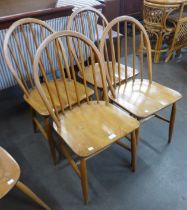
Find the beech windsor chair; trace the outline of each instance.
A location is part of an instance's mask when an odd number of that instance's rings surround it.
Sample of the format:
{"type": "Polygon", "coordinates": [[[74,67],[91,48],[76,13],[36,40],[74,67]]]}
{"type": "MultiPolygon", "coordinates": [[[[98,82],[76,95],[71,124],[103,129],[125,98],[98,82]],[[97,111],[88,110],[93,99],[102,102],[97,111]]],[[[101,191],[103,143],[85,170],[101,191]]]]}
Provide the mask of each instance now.
{"type": "MultiPolygon", "coordinates": [[[[131,148],[126,147],[126,145],[120,142],[126,148],[131,151],[132,163],[132,169],[135,170],[136,162],[136,144],[135,131],[139,126],[139,122],[117,107],[109,104],[106,86],[106,80],[100,53],[95,45],[87,38],[79,33],[70,31],[61,32],[55,33],[47,38],[41,45],[37,51],[34,61],[34,78],[36,86],[48,110],[53,121],[53,127],[61,141],[61,148],[64,155],[75,172],[81,178],[82,188],[85,203],[88,203],[88,183],[86,165],[86,160],[91,157],[99,153],[107,148],[115,142],[119,142],[120,139],[131,133],[131,148]],[[39,63],[41,59],[45,57],[46,49],[53,45],[54,53],[53,61],[57,59],[60,71],[61,77],[64,83],[66,96],[68,101],[69,107],[66,111],[64,108],[64,103],[60,97],[58,97],[61,113],[59,113],[51,97],[49,97],[51,90],[49,86],[49,82],[43,71],[39,71],[39,63]],[[83,54],[84,44],[89,51],[91,58],[92,73],[94,84],[94,93],[97,100],[89,100],[87,88],[88,84],[85,77],[85,64],[83,58],[83,54]],[[80,92],[77,88],[77,80],[76,78],[74,65],[75,63],[83,76],[84,92],[87,99],[81,103],[80,98],[80,92]],[[101,101],[99,97],[99,87],[97,86],[96,73],[94,68],[95,60],[97,60],[100,67],[100,73],[102,80],[104,95],[104,101],[101,101]],[[79,43],[80,49],[79,47],[80,62],[78,59],[75,51],[72,47],[73,40],[79,43]],[[64,69],[68,69],[72,73],[72,77],[71,81],[65,80],[64,69]],[[77,101],[77,105],[73,106],[72,101],[69,96],[73,90],[75,92],[77,101]],[[80,159],[80,170],[71,155],[70,150],[80,159]],[[60,39],[64,45],[58,46],[55,47],[56,40],[60,39]],[[69,89],[68,84],[73,80],[74,88],[69,89]],[[42,84],[39,77],[42,74],[45,79],[42,84]],[[69,50],[65,52],[65,46],[68,46],[69,50]],[[70,58],[70,67],[69,67],[67,58],[70,58]],[[47,86],[48,94],[43,88],[47,86]]],[[[59,86],[58,79],[54,79],[55,83],[56,91],[59,92],[59,86]]]]}
{"type": "MultiPolygon", "coordinates": [[[[45,105],[42,100],[40,95],[35,87],[32,75],[32,67],[35,53],[38,47],[42,42],[45,38],[55,31],[44,22],[40,20],[31,18],[27,18],[16,21],[9,29],[6,34],[4,42],[4,50],[5,60],[8,66],[10,71],[17,82],[19,86],[22,90],[24,94],[24,99],[30,106],[32,110],[32,120],[35,132],[38,128],[47,140],[48,140],[51,153],[54,163],[56,160],[56,155],[55,146],[52,137],[49,125],[49,113],[45,105]],[[43,123],[39,119],[38,115],[44,118],[43,123]]],[[[51,58],[51,53],[48,49],[46,59],[39,63],[40,68],[48,73],[47,76],[51,79],[50,83],[50,87],[53,89],[55,84],[53,80],[54,76],[53,74],[59,74],[57,64],[52,63],[51,58]],[[49,68],[52,68],[52,74],[51,76],[49,68]]],[[[60,94],[63,96],[65,86],[61,85],[60,94]]],[[[93,92],[91,89],[88,89],[88,95],[91,96],[93,92]]],[[[66,77],[70,79],[70,72],[66,71],[66,77]]],[[[82,84],[78,83],[77,86],[78,89],[82,89],[82,84]]],[[[53,94],[55,103],[57,102],[55,92],[53,94]]],[[[74,95],[70,94],[70,98],[74,99],[74,95]]],[[[80,95],[80,99],[82,100],[85,98],[80,95]]],[[[67,101],[65,101],[65,106],[67,105],[67,101]]],[[[42,76],[40,79],[43,80],[42,76]]]]}
{"type": "MultiPolygon", "coordinates": [[[[102,34],[105,28],[108,24],[108,22],[104,15],[101,12],[94,8],[90,7],[85,7],[77,10],[70,16],[67,26],[67,30],[71,30],[74,31],[79,32],[87,37],[99,47],[102,34]]],[[[108,57],[109,55],[109,62],[104,63],[107,68],[110,72],[114,71],[115,72],[119,71],[119,69],[124,69],[124,65],[120,63],[120,61],[114,65],[110,58],[112,58],[111,53],[108,53],[108,47],[107,49],[108,42],[109,42],[113,41],[112,37],[118,37],[116,36],[120,34],[120,29],[118,28],[117,32],[113,31],[112,30],[107,38],[107,39],[105,47],[105,52],[106,50],[108,57]]],[[[90,84],[94,85],[94,83],[92,75],[92,67],[90,64],[90,58],[89,60],[90,55],[88,54],[87,49],[85,49],[86,55],[86,62],[87,66],[85,68],[85,73],[86,79],[90,84]]],[[[100,76],[98,63],[96,63],[94,67],[96,74],[96,78],[98,86],[102,91],[102,80],[100,76]]],[[[127,77],[128,79],[132,77],[132,69],[128,67],[128,73],[127,77]]],[[[119,80],[117,76],[115,76],[116,82],[118,84],[119,80]]],[[[80,73],[79,71],[78,76],[82,79],[81,71],[80,73]]],[[[74,43],[74,48],[76,48],[76,46],[74,43]]],[[[138,73],[136,70],[136,74],[138,73]]],[[[124,82],[125,78],[123,78],[124,82]]]]}
{"type": "Polygon", "coordinates": [[[0,148],[0,199],[4,197],[13,187],[15,187],[21,191],[35,202],[42,207],[47,210],[48,210],[52,209],[49,207],[35,194],[25,185],[20,181],[19,182],[20,174],[20,168],[18,164],[13,158],[10,154],[1,147],[0,148]]]}
{"type": "MultiPolygon", "coordinates": [[[[129,65],[133,65],[133,79],[124,84],[117,86],[112,87],[110,80],[114,78],[108,75],[108,80],[110,85],[109,98],[116,104],[127,111],[133,116],[141,122],[142,122],[154,116],[165,121],[169,123],[169,137],[168,142],[171,142],[175,119],[176,109],[176,102],[182,97],[181,94],[176,91],[162,85],[158,83],[152,81],[152,67],[151,48],[149,38],[145,29],[139,21],[132,17],[127,16],[123,16],[113,20],[105,29],[101,40],[100,49],[103,59],[106,59],[104,48],[106,38],[108,34],[115,26],[120,24],[124,24],[124,33],[125,45],[123,45],[125,53],[124,61],[125,65],[125,69],[127,69],[129,65]],[[172,105],[172,108],[170,120],[166,119],[156,113],[169,106],[172,105]],[[140,66],[139,65],[140,73],[140,79],[136,79],[134,73],[137,66],[137,60],[139,60],[140,66]],[[128,42],[128,35],[127,37],[128,29],[127,25],[132,25],[132,40],[128,42]],[[143,57],[144,50],[144,46],[146,46],[147,63],[147,67],[145,66],[144,55],[143,57]],[[132,49],[132,60],[128,59],[129,49],[132,49]],[[136,53],[137,46],[139,49],[139,54],[136,53]],[[148,79],[144,79],[145,75],[147,75],[148,79]],[[139,34],[139,39],[137,38],[137,34],[139,34]],[[147,73],[146,73],[145,69],[148,68],[147,73]]],[[[137,131],[137,139],[139,139],[139,131],[137,131]]],[[[120,47],[112,45],[111,48],[120,47]]],[[[119,70],[119,79],[121,74],[119,70]]]]}

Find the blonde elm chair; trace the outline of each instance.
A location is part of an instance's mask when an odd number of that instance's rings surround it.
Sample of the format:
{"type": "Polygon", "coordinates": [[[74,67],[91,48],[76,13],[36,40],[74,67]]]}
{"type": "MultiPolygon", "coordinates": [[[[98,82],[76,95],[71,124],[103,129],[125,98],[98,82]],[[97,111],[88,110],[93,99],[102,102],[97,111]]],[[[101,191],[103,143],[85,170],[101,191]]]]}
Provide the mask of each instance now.
{"type": "MultiPolygon", "coordinates": [[[[67,30],[71,30],[74,31],[79,32],[87,37],[99,47],[102,34],[105,28],[108,24],[108,22],[104,15],[98,10],[94,8],[90,7],[84,7],[75,11],[70,17],[68,21],[67,30]]],[[[112,31],[111,30],[109,35],[107,38],[105,46],[105,51],[108,56],[108,62],[104,63],[106,67],[104,67],[110,69],[110,73],[111,72],[115,69],[115,83],[118,84],[119,80],[117,72],[121,70],[123,73],[124,65],[120,63],[120,57],[118,57],[118,62],[114,63],[112,59],[112,53],[117,53],[115,52],[111,52],[109,49],[109,53],[107,46],[110,44],[107,44],[116,40],[114,39],[118,36],[122,37],[122,34],[120,34],[120,27],[117,28],[112,31]]],[[[86,54],[85,61],[86,65],[85,70],[85,75],[86,79],[90,84],[94,85],[94,83],[92,75],[92,67],[90,61],[90,56],[85,47],[85,56],[86,54]]],[[[96,77],[97,83],[101,90],[102,92],[102,82],[99,71],[99,66],[97,62],[96,63],[94,67],[96,73],[96,77]]],[[[126,81],[126,79],[130,79],[133,75],[132,68],[129,67],[127,71],[127,78],[125,78],[125,75],[121,75],[121,78],[124,83],[126,81]]],[[[82,79],[81,71],[80,73],[79,71],[78,76],[82,79]]],[[[77,49],[76,45],[73,43],[74,48],[77,49]]],[[[77,51],[77,55],[79,58],[78,53],[78,49],[77,51]]],[[[136,74],[138,74],[138,72],[136,69],[136,74]]]]}
{"type": "MultiPolygon", "coordinates": [[[[140,71],[140,77],[139,79],[135,77],[135,72],[133,75],[133,79],[124,84],[117,86],[110,86],[109,97],[112,101],[114,103],[130,113],[133,116],[141,122],[145,121],[153,117],[156,117],[169,123],[169,132],[168,143],[171,142],[175,119],[176,109],[176,105],[177,101],[181,99],[181,94],[176,91],[169,88],[153,81],[152,80],[152,66],[151,51],[150,42],[146,31],[142,24],[134,18],[127,16],[123,16],[115,19],[109,23],[104,32],[101,40],[100,49],[103,59],[107,59],[104,51],[105,41],[108,34],[116,25],[123,24],[125,25],[124,30],[124,37],[126,45],[121,46],[124,48],[125,54],[124,61],[126,69],[127,69],[129,65],[133,67],[133,72],[137,67],[140,71]],[[159,111],[169,106],[173,106],[172,107],[171,115],[169,120],[158,114],[159,111]],[[128,27],[126,27],[130,25],[132,26],[132,38],[128,40],[128,27]],[[130,53],[130,49],[132,49],[132,59],[129,59],[128,54],[130,53]],[[144,46],[146,46],[146,56],[143,56],[144,52],[144,46]],[[139,53],[137,56],[136,49],[139,48],[139,53]],[[139,61],[139,65],[137,64],[137,60],[139,61]]],[[[112,49],[119,46],[110,45],[112,49]]],[[[139,137],[139,131],[135,134],[137,134],[137,140],[139,137]]],[[[112,77],[108,76],[110,85],[111,83],[110,80],[112,77]]],[[[123,72],[119,72],[119,79],[122,73],[123,72]]]]}
{"type": "MultiPolygon", "coordinates": [[[[31,107],[32,113],[32,120],[35,131],[39,130],[48,141],[53,161],[56,162],[56,154],[55,145],[53,141],[51,131],[49,125],[49,113],[45,105],[42,100],[40,95],[36,89],[32,75],[32,67],[35,54],[38,47],[46,37],[55,32],[54,30],[44,22],[40,20],[31,18],[26,18],[17,21],[10,27],[6,34],[4,42],[4,50],[5,60],[11,73],[21,89],[24,94],[24,99],[27,104],[31,107]]],[[[54,74],[59,75],[59,70],[57,64],[52,63],[51,57],[51,53],[50,49],[46,52],[47,54],[46,59],[39,63],[41,71],[46,71],[47,77],[51,79],[50,86],[51,88],[55,88],[55,84],[53,80],[55,76],[50,74],[50,68],[53,69],[54,74]]],[[[64,99],[63,95],[65,88],[62,84],[60,93],[64,99]]],[[[69,79],[70,77],[70,72],[66,71],[66,78],[69,79]]],[[[91,96],[93,92],[91,89],[88,89],[88,95],[91,96]]],[[[82,89],[82,84],[78,83],[77,86],[78,89],[82,89]]],[[[73,101],[76,95],[70,95],[70,96],[73,101]]],[[[80,95],[80,100],[84,100],[84,96],[80,95]]],[[[54,102],[56,102],[56,94],[54,98],[54,102]]],[[[66,107],[67,105],[67,101],[64,101],[66,107]]],[[[45,78],[40,77],[41,81],[45,78]]],[[[73,85],[71,82],[68,84],[73,85]]],[[[60,84],[61,80],[58,81],[60,84]]],[[[57,44],[61,44],[60,42],[57,44]]]]}
{"type": "Polygon", "coordinates": [[[20,168],[18,164],[8,152],[1,147],[0,148],[0,199],[1,199],[10,191],[15,187],[21,191],[36,203],[46,210],[50,210],[51,208],[46,205],[38,196],[34,193],[24,184],[19,180],[20,176],[20,168]]]}
{"type": "MultiPolygon", "coordinates": [[[[131,152],[131,159],[132,169],[134,172],[136,165],[136,145],[135,130],[138,129],[139,125],[138,121],[131,117],[125,112],[113,105],[109,103],[106,86],[106,81],[103,63],[101,59],[101,55],[95,45],[87,38],[79,33],[70,31],[61,32],[55,33],[47,38],[41,45],[37,51],[34,61],[34,78],[36,86],[40,94],[47,109],[48,109],[53,122],[51,124],[58,137],[61,141],[61,148],[64,155],[73,169],[80,178],[81,179],[84,202],[88,203],[88,182],[86,164],[87,159],[91,158],[106,149],[114,143],[120,143],[131,152]],[[40,60],[46,56],[46,49],[53,46],[54,52],[53,62],[57,60],[64,85],[69,108],[65,109],[64,103],[61,97],[58,97],[61,112],[58,111],[56,106],[49,96],[52,91],[49,86],[50,81],[48,81],[45,75],[45,72],[40,71],[39,66],[40,60]],[[90,100],[87,89],[88,83],[85,77],[85,64],[83,58],[83,50],[86,46],[91,58],[92,73],[94,84],[94,89],[95,99],[90,100]],[[80,97],[80,92],[77,87],[77,82],[74,65],[75,63],[83,76],[83,91],[87,99],[81,102],[80,97]],[[96,59],[100,68],[100,75],[102,79],[102,85],[104,92],[104,100],[101,100],[99,96],[99,87],[97,86],[96,73],[94,67],[96,59]],[[72,74],[73,87],[69,89],[69,83],[65,78],[64,69],[68,69],[72,74]],[[83,46],[77,50],[79,50],[80,60],[78,60],[75,50],[72,47],[73,40],[83,46]],[[127,147],[124,143],[120,142],[120,139],[128,135],[129,133],[130,135],[131,148],[127,147]],[[74,106],[69,96],[73,91],[76,96],[77,103],[74,106]],[[72,156],[72,151],[80,161],[80,169],[72,156]],[[63,45],[59,46],[54,43],[61,38],[63,45]],[[39,77],[42,74],[45,79],[41,84],[39,77]],[[65,45],[68,45],[69,50],[65,52],[65,45]],[[71,67],[68,64],[68,58],[70,58],[71,67]],[[47,93],[44,87],[45,87],[48,91],[47,93]]],[[[57,94],[60,88],[59,86],[58,79],[54,79],[56,86],[55,85],[57,94]]]]}

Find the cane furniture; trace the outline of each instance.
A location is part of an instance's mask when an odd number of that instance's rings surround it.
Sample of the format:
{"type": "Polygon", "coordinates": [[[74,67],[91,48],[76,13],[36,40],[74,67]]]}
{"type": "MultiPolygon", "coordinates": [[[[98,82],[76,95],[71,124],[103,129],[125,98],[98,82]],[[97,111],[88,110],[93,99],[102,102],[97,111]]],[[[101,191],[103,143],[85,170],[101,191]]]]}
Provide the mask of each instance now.
{"type": "MultiPolygon", "coordinates": [[[[75,11],[70,17],[68,22],[67,29],[67,30],[71,30],[79,32],[86,36],[95,43],[99,48],[100,42],[100,41],[103,31],[107,25],[109,23],[108,22],[101,12],[91,7],[86,7],[75,11]],[[79,27],[77,27],[78,23],[79,22],[80,22],[79,27]],[[86,32],[85,28],[88,28],[87,33],[86,32]],[[91,30],[95,27],[95,31],[91,30]]],[[[112,72],[114,68],[116,73],[115,82],[117,83],[119,82],[119,78],[117,76],[117,70],[118,72],[120,68],[122,73],[123,72],[124,66],[119,62],[114,64],[111,59],[112,57],[110,52],[108,52],[108,47],[107,49],[108,42],[112,41],[117,42],[114,38],[118,36],[118,35],[123,36],[120,34],[120,30],[118,27],[117,31],[115,30],[111,31],[111,32],[107,38],[108,38],[105,45],[105,52],[106,50],[108,57],[109,55],[109,61],[104,64],[106,69],[107,66],[110,72],[112,72]]],[[[85,73],[86,79],[90,84],[94,85],[94,83],[92,75],[92,67],[90,64],[90,58],[89,60],[90,55],[88,54],[87,49],[85,49],[86,55],[86,62],[87,66],[85,68],[85,73]]],[[[100,76],[99,67],[98,63],[97,62],[94,67],[96,74],[96,78],[98,87],[102,90],[102,81],[100,76]]],[[[128,79],[132,77],[133,73],[131,68],[129,68],[128,71],[128,76],[127,74],[128,79]]],[[[81,72],[79,72],[78,75],[81,79],[82,77],[81,72]]],[[[126,77],[121,78],[124,82],[125,78],[126,77]]],[[[137,75],[138,71],[136,71],[137,75]]]]}
{"type": "Polygon", "coordinates": [[[15,187],[21,191],[30,198],[36,203],[42,207],[47,210],[50,210],[50,208],[34,193],[24,184],[20,181],[19,182],[20,174],[20,168],[18,164],[13,158],[10,154],[1,147],[0,148],[0,199],[4,197],[10,191],[15,187]]]}
{"type": "Polygon", "coordinates": [[[170,44],[170,40],[174,39],[173,38],[173,34],[175,30],[175,26],[176,26],[175,22],[170,20],[168,25],[168,17],[175,11],[180,8],[180,2],[178,1],[170,1],[144,0],[143,14],[144,26],[148,34],[151,41],[151,47],[154,54],[154,62],[158,64],[160,60],[160,56],[162,52],[167,52],[169,48],[170,44]]]}
{"type": "MultiPolygon", "coordinates": [[[[106,87],[106,81],[103,63],[101,59],[101,56],[96,46],[87,38],[79,33],[70,31],[65,31],[56,33],[48,37],[41,45],[37,51],[34,61],[34,78],[36,86],[53,120],[53,127],[61,141],[61,148],[64,155],[76,173],[81,179],[84,202],[88,203],[88,182],[86,166],[86,160],[91,157],[99,153],[107,148],[115,142],[119,142],[119,140],[131,133],[131,148],[129,148],[122,142],[120,142],[126,148],[131,151],[132,163],[132,169],[135,170],[136,162],[136,144],[135,131],[139,125],[138,121],[131,117],[122,110],[113,105],[108,103],[108,97],[106,87]],[[68,84],[72,80],[74,83],[74,92],[76,95],[77,105],[73,106],[71,98],[68,101],[70,109],[64,110],[64,104],[60,97],[58,98],[61,109],[61,113],[58,112],[55,105],[48,95],[50,94],[50,87],[47,94],[43,88],[44,84],[39,80],[39,75],[43,73],[45,80],[44,82],[47,88],[49,84],[44,72],[39,71],[39,62],[45,55],[45,50],[54,44],[54,55],[53,60],[57,60],[61,74],[62,79],[66,88],[65,92],[68,100],[71,89],[69,89],[68,84]],[[85,64],[83,58],[83,53],[84,45],[86,45],[91,57],[92,75],[95,82],[94,85],[95,100],[89,100],[87,89],[88,83],[85,77],[85,64]],[[80,92],[77,88],[77,81],[75,73],[74,62],[82,73],[83,77],[84,91],[87,99],[81,103],[79,96],[80,96],[80,92]],[[95,59],[100,67],[100,73],[102,80],[104,95],[104,101],[100,101],[96,77],[96,73],[94,69],[95,59]],[[72,77],[70,81],[65,80],[64,77],[64,69],[68,69],[72,73],[72,77]],[[73,41],[79,44],[78,51],[79,49],[80,61],[78,58],[72,44],[73,41]],[[80,169],[72,157],[70,150],[74,153],[80,161],[80,169]],[[55,46],[56,40],[62,39],[63,46],[55,46]],[[70,59],[70,68],[67,60],[68,56],[70,59]],[[70,50],[65,51],[66,45],[70,50]]],[[[56,79],[56,90],[58,93],[58,79],[56,79]]]]}
{"type": "Polygon", "coordinates": [[[186,3],[181,3],[180,7],[173,15],[169,16],[169,20],[170,20],[176,24],[174,35],[169,49],[168,55],[165,61],[166,62],[168,62],[172,56],[174,52],[176,52],[180,51],[183,47],[187,46],[187,15],[186,11],[187,1],[184,2],[186,3]]]}
{"type": "MultiPolygon", "coordinates": [[[[26,18],[18,21],[13,24],[9,29],[5,37],[4,44],[4,50],[5,60],[8,66],[10,71],[24,94],[24,99],[31,108],[32,112],[32,120],[34,128],[34,131],[40,130],[43,135],[48,141],[52,157],[54,162],[56,162],[56,152],[49,125],[49,113],[38,92],[35,86],[34,81],[32,75],[32,68],[34,56],[36,51],[38,47],[45,38],[54,32],[46,23],[40,20],[31,18],[26,18]],[[43,120],[40,120],[40,116],[42,116],[43,120]],[[34,42],[34,46],[30,44],[34,42]]],[[[55,89],[55,84],[53,80],[54,75],[50,75],[50,68],[52,68],[58,76],[58,65],[53,64],[51,60],[51,51],[47,51],[47,55],[46,59],[40,62],[40,68],[47,73],[49,78],[51,78],[50,84],[50,88],[55,89]]],[[[80,100],[84,100],[85,94],[81,95],[83,86],[80,82],[76,85],[80,92],[80,100]]],[[[60,87],[60,94],[63,99],[66,107],[67,105],[67,101],[63,95],[65,86],[64,88],[63,83],[60,87]]],[[[70,94],[71,100],[75,102],[75,94],[70,94]]],[[[91,96],[93,92],[91,89],[88,89],[88,95],[91,96]]],[[[71,77],[70,76],[70,72],[66,71],[67,78],[71,77]]],[[[53,92],[53,96],[57,98],[56,92],[53,92]]],[[[70,88],[74,84],[69,83],[70,88]]],[[[60,106],[57,102],[56,107],[60,106]]],[[[54,98],[55,104],[57,100],[54,98]]],[[[40,80],[45,79],[41,77],[40,80]]]]}
{"type": "MultiPolygon", "coordinates": [[[[107,56],[105,56],[104,47],[106,38],[110,30],[114,27],[120,23],[125,25],[125,32],[124,30],[125,38],[125,45],[123,45],[125,53],[124,64],[125,62],[126,70],[128,65],[133,65],[133,71],[134,73],[137,65],[138,65],[140,70],[140,79],[136,79],[133,75],[133,79],[124,84],[117,86],[114,85],[114,90],[111,84],[110,87],[109,96],[111,100],[122,108],[126,110],[130,113],[137,119],[141,122],[149,119],[154,116],[165,121],[169,123],[169,135],[168,142],[171,142],[175,119],[176,109],[176,102],[182,97],[180,93],[162,85],[158,83],[152,81],[152,65],[151,48],[149,38],[145,29],[140,22],[135,19],[131,17],[126,16],[122,16],[114,20],[106,27],[101,40],[100,50],[102,54],[102,56],[106,61],[107,56]],[[171,105],[172,109],[170,120],[168,120],[161,116],[156,113],[161,110],[171,105]],[[132,39],[128,41],[127,32],[128,34],[128,29],[127,25],[132,24],[132,39]],[[132,49],[132,60],[129,60],[128,57],[129,48],[132,49]],[[144,51],[144,46],[146,46],[146,63],[143,55],[144,51]],[[139,58],[136,52],[137,46],[139,49],[139,58]],[[139,65],[137,63],[137,58],[139,61],[139,65]],[[144,70],[148,67],[147,71],[144,70]],[[139,39],[136,37],[139,36],[139,39]]],[[[137,140],[139,135],[139,132],[137,132],[137,140]]],[[[121,72],[119,72],[119,77],[120,79],[121,72]]],[[[117,47],[112,45],[111,48],[117,47]]],[[[107,76],[111,79],[109,81],[114,78],[107,76]]],[[[112,59],[115,60],[115,58],[112,59]]]]}

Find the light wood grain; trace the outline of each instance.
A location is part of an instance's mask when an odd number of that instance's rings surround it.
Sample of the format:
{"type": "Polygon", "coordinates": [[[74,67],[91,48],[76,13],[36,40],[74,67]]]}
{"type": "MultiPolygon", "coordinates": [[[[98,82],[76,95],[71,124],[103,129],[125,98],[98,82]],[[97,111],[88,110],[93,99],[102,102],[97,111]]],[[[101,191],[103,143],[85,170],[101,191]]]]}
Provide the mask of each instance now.
{"type": "Polygon", "coordinates": [[[116,103],[133,114],[134,115],[140,118],[145,118],[149,116],[154,114],[164,108],[172,104],[177,101],[182,97],[180,93],[169,88],[159,84],[159,83],[154,82],[150,83],[147,79],[142,81],[137,79],[135,82],[131,81],[126,84],[122,85],[121,86],[116,88],[115,92],[116,98],[113,98],[111,93],[109,91],[109,97],[116,103]]]}
{"type": "MultiPolygon", "coordinates": [[[[133,77],[133,68],[129,66],[127,68],[127,74],[126,76],[125,69],[125,65],[121,64],[119,66],[117,62],[115,65],[115,80],[116,84],[119,84],[119,80],[123,82],[125,81],[127,75],[127,79],[129,79],[133,77]],[[118,75],[119,69],[120,67],[120,78],[118,75]]],[[[85,75],[86,79],[89,83],[93,85],[94,83],[92,73],[92,68],[93,67],[89,66],[85,68],[85,75]]],[[[96,63],[94,67],[94,69],[96,76],[97,86],[102,89],[102,83],[101,78],[99,73],[100,69],[98,63],[96,63]]],[[[110,73],[108,74],[112,74],[113,70],[112,69],[112,62],[109,62],[109,69],[110,73]]],[[[105,61],[105,69],[108,69],[107,63],[105,61]]],[[[136,76],[139,72],[136,68],[135,73],[136,76]]],[[[82,79],[82,76],[80,72],[78,74],[82,79]]],[[[114,85],[114,82],[113,83],[114,85]]]]}
{"type": "Polygon", "coordinates": [[[78,156],[83,157],[87,157],[94,154],[123,137],[130,133],[139,126],[139,123],[134,119],[128,115],[123,111],[115,106],[110,104],[106,106],[105,102],[101,102],[98,104],[94,101],[89,104],[84,104],[80,107],[76,107],[71,111],[67,111],[65,116],[62,115],[60,118],[60,122],[61,126],[59,130],[54,123],[54,128],[58,134],[62,137],[67,144],[78,156]]]}
{"type": "MultiPolygon", "coordinates": [[[[47,116],[50,114],[49,113],[39,93],[35,87],[30,93],[29,97],[24,96],[24,100],[29,104],[30,104],[33,109],[43,116],[47,116]]],[[[72,90],[73,91],[69,91],[70,98],[72,105],[76,103],[77,103],[77,99],[76,94],[74,90],[75,89],[73,80],[67,80],[67,82],[66,82],[68,90],[72,90]]],[[[66,95],[63,93],[65,92],[65,88],[64,83],[60,80],[57,81],[58,84],[60,95],[61,98],[65,108],[69,107],[68,106],[68,103],[66,95]]],[[[53,81],[49,81],[49,85],[52,93],[53,93],[55,106],[56,106],[58,110],[61,110],[60,103],[57,96],[57,93],[55,85],[53,81]]],[[[80,94],[80,101],[84,100],[86,97],[86,95],[84,89],[84,85],[81,84],[81,83],[77,83],[77,88],[80,94]]],[[[47,89],[45,84],[43,84],[42,87],[49,101],[50,101],[50,97],[47,89]]],[[[94,91],[90,88],[87,87],[88,95],[89,96],[93,95],[94,91]]]]}

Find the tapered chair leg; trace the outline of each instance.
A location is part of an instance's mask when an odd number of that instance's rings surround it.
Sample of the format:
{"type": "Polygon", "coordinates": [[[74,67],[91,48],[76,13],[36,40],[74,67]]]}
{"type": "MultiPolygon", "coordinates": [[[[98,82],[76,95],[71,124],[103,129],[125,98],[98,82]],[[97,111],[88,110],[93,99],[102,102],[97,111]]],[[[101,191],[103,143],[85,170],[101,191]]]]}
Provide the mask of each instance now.
{"type": "Polygon", "coordinates": [[[136,147],[137,149],[136,145],[137,147],[136,134],[134,130],[131,134],[131,161],[132,171],[135,172],[136,168],[136,163],[137,161],[136,158],[137,160],[136,155],[136,147]]]}
{"type": "Polygon", "coordinates": [[[171,143],[173,132],[175,122],[176,112],[176,104],[175,102],[172,106],[171,114],[170,118],[169,129],[169,136],[168,143],[171,143]]]}
{"type": "Polygon", "coordinates": [[[52,131],[49,123],[49,118],[45,118],[45,128],[47,135],[49,145],[51,154],[54,164],[56,164],[56,153],[55,146],[52,135],[52,131]]]}
{"type": "Polygon", "coordinates": [[[80,162],[80,168],[81,178],[82,190],[84,199],[84,203],[87,204],[88,202],[88,179],[87,174],[86,161],[85,159],[81,159],[80,162]]]}
{"type": "Polygon", "coordinates": [[[136,136],[136,144],[138,145],[139,140],[140,136],[140,126],[138,129],[137,128],[135,132],[136,136]]]}
{"type": "Polygon", "coordinates": [[[17,189],[18,189],[28,196],[29,197],[36,203],[41,206],[45,209],[47,210],[51,210],[51,208],[44,203],[37,195],[30,190],[27,186],[22,183],[23,182],[18,181],[16,185],[15,185],[17,189]]]}

